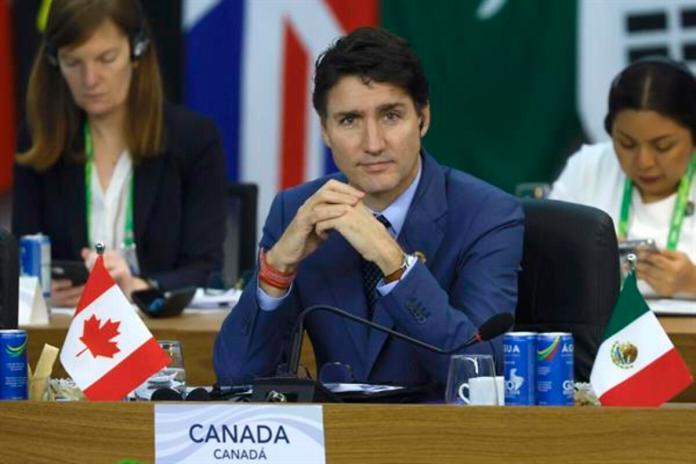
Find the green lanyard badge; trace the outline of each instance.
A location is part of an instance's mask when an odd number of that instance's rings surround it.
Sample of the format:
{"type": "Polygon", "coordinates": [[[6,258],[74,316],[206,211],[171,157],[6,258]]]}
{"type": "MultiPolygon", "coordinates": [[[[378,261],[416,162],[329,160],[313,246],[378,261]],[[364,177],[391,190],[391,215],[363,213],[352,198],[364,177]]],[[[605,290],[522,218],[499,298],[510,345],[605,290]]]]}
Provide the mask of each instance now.
{"type": "MultiPolygon", "coordinates": [[[[677,197],[672,215],[666,249],[674,251],[676,249],[679,239],[694,174],[696,171],[696,153],[694,153],[683,177],[681,178],[677,192],[677,197]]],[[[628,234],[628,227],[630,208],[632,199],[633,183],[631,179],[627,177],[625,178],[618,230],[618,237],[621,239],[626,239],[628,234]]]]}
{"type": "MultiPolygon", "coordinates": [[[[86,121],[83,128],[84,132],[84,140],[86,160],[85,165],[85,207],[87,226],[88,243],[91,248],[94,246],[93,237],[90,238],[92,221],[91,208],[91,183],[94,160],[94,149],[88,123],[86,121]]],[[[134,177],[132,175],[126,204],[127,206],[124,230],[124,239],[122,244],[122,248],[128,250],[134,249],[135,244],[134,237],[133,202],[134,177]]]]}

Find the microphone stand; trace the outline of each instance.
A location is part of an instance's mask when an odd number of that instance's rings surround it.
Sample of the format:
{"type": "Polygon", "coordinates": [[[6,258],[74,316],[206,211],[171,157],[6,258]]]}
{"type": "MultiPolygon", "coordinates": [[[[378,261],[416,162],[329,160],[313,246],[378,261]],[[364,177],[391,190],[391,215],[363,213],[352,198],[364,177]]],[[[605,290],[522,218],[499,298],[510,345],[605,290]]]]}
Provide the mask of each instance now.
{"type": "Polygon", "coordinates": [[[287,368],[287,375],[296,376],[298,371],[301,351],[303,342],[304,326],[304,319],[308,314],[317,310],[324,310],[338,315],[345,318],[368,326],[372,328],[409,342],[425,349],[443,354],[450,354],[467,346],[472,343],[470,339],[463,345],[450,352],[446,352],[437,347],[403,334],[381,325],[355,315],[336,307],[328,305],[314,305],[307,308],[299,314],[291,347],[290,357],[287,368]]]}
{"type": "Polygon", "coordinates": [[[298,371],[304,333],[304,320],[309,313],[318,310],[324,310],[390,335],[430,351],[445,355],[452,354],[481,341],[485,341],[495,337],[506,331],[515,320],[510,313],[501,313],[494,316],[482,324],[476,333],[460,345],[450,350],[445,350],[368,320],[354,315],[334,306],[318,304],[308,307],[299,314],[290,346],[289,360],[285,366],[278,369],[280,376],[269,378],[260,378],[255,381],[251,401],[294,402],[309,402],[313,401],[332,402],[341,402],[339,398],[325,388],[322,384],[311,379],[304,379],[298,378],[298,371]]]}

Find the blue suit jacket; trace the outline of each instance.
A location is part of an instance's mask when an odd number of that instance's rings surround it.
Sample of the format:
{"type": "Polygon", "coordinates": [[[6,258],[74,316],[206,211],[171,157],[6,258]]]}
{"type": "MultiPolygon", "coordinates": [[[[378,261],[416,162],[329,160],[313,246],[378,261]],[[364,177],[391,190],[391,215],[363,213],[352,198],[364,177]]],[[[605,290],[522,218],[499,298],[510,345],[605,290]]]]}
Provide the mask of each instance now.
{"type": "MultiPolygon", "coordinates": [[[[445,349],[453,348],[471,336],[482,322],[499,312],[515,312],[518,271],[522,253],[523,211],[514,198],[491,186],[462,172],[440,166],[434,159],[424,154],[422,176],[398,240],[407,253],[422,252],[426,258],[425,264],[419,261],[388,295],[381,297],[375,305],[375,322],[445,349]]],[[[219,379],[223,384],[246,382],[257,376],[272,375],[277,365],[285,360],[285,352],[298,312],[313,304],[333,305],[362,317],[368,316],[360,271],[360,256],[339,233],[333,232],[327,241],[301,263],[290,296],[274,311],[261,311],[257,304],[257,278],[252,279],[245,289],[238,304],[225,321],[215,343],[214,364],[219,379]]],[[[356,380],[376,383],[421,384],[445,384],[449,357],[430,352],[327,312],[315,311],[305,321],[319,367],[328,362],[339,362],[351,365],[356,380]]],[[[325,177],[281,193],[275,198],[266,222],[260,246],[268,250],[274,245],[305,200],[327,181],[325,177]]],[[[502,358],[502,343],[500,338],[469,348],[469,352],[494,353],[500,366],[502,358]]],[[[340,180],[345,181],[344,175],[334,175],[340,180]]]]}

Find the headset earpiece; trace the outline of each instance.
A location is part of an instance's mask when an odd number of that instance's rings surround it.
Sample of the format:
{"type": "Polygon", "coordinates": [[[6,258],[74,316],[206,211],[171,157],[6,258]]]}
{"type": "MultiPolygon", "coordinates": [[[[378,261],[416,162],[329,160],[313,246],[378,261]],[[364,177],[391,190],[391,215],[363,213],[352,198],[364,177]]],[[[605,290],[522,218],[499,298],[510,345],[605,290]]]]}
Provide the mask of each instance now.
{"type": "MultiPolygon", "coordinates": [[[[138,30],[134,33],[130,35],[129,39],[131,50],[131,59],[135,61],[142,57],[148,49],[150,44],[150,39],[146,29],[145,18],[145,13],[139,0],[136,0],[135,2],[140,20],[140,24],[138,30]]],[[[47,60],[52,66],[58,67],[59,65],[57,48],[50,42],[47,39],[44,44],[44,53],[47,60]]]]}
{"type": "Polygon", "coordinates": [[[135,61],[145,54],[150,44],[150,39],[146,27],[145,13],[140,0],[135,0],[135,4],[140,18],[140,24],[138,30],[130,37],[131,53],[131,59],[135,61]]]}
{"type": "Polygon", "coordinates": [[[51,43],[47,42],[44,45],[44,55],[49,64],[57,68],[59,63],[58,64],[57,50],[51,43]]]}
{"type": "Polygon", "coordinates": [[[150,40],[147,36],[144,30],[140,30],[131,40],[131,57],[133,61],[138,60],[147,50],[149,48],[150,40]]]}

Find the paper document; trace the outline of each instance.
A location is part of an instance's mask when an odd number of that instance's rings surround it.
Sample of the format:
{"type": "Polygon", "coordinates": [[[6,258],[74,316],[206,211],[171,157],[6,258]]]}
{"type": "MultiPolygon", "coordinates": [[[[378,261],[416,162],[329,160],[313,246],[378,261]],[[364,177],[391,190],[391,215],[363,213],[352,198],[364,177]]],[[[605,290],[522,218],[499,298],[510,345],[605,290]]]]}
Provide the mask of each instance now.
{"type": "Polygon", "coordinates": [[[37,277],[25,276],[20,276],[19,281],[18,321],[19,326],[36,325],[44,325],[49,323],[49,314],[46,303],[43,297],[43,293],[37,277]]]}
{"type": "Polygon", "coordinates": [[[198,288],[190,305],[191,308],[208,308],[233,307],[238,302],[242,292],[241,290],[231,289],[221,292],[198,288]]]}
{"type": "Polygon", "coordinates": [[[689,315],[696,315],[696,300],[680,299],[647,299],[646,301],[653,312],[657,314],[689,315]]]}
{"type": "Polygon", "coordinates": [[[399,386],[352,383],[325,383],[324,386],[333,393],[363,392],[364,393],[379,393],[389,391],[394,391],[401,390],[405,387],[399,386]]]}

